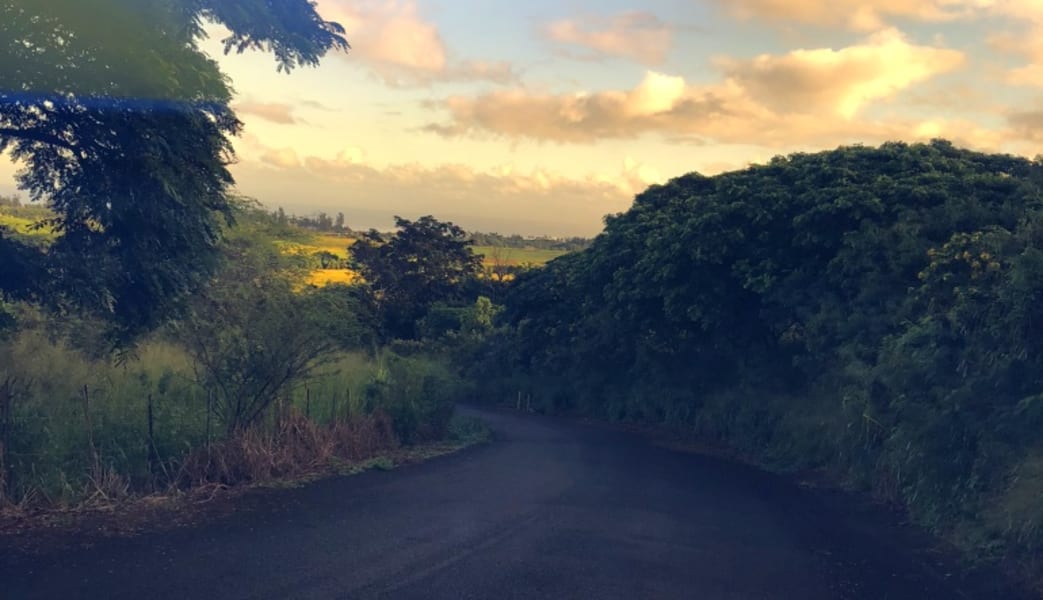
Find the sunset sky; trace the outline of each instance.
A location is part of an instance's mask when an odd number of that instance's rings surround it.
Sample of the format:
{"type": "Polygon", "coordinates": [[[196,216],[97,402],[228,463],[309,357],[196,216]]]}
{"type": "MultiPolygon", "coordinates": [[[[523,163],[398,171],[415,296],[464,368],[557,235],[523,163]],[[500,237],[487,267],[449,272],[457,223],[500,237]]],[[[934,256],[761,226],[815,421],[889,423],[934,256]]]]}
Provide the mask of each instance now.
{"type": "MultiPolygon", "coordinates": [[[[298,214],[344,211],[349,226],[389,228],[393,214],[414,218],[429,213],[475,230],[560,235],[592,235],[600,229],[603,215],[625,210],[637,191],[691,171],[713,174],[794,151],[819,150],[846,144],[945,137],[972,148],[1035,156],[1043,150],[1043,0],[646,0],[642,2],[555,0],[319,0],[319,13],[344,25],[353,51],[327,57],[319,68],[278,74],[271,56],[254,53],[220,58],[239,95],[235,105],[247,128],[236,144],[240,161],[233,169],[241,192],[298,214]]],[[[0,188],[11,188],[11,166],[0,167],[0,188]]],[[[219,30],[205,47],[220,56],[219,30]]]]}

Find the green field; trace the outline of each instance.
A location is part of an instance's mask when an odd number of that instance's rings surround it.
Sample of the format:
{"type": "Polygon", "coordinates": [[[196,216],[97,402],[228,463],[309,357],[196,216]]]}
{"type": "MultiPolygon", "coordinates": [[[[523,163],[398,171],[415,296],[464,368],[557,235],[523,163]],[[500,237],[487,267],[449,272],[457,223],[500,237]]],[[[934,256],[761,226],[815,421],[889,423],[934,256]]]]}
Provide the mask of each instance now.
{"type": "Polygon", "coordinates": [[[35,239],[46,243],[54,239],[54,232],[48,228],[36,228],[37,219],[14,215],[0,209],[0,228],[5,228],[27,238],[35,239]]]}
{"type": "Polygon", "coordinates": [[[29,234],[38,233],[40,232],[32,228],[35,221],[31,219],[16,216],[0,212],[0,227],[6,227],[23,234],[29,234]]]}
{"type": "Polygon", "coordinates": [[[474,246],[474,253],[484,255],[484,263],[488,266],[494,265],[498,260],[501,264],[510,265],[521,265],[525,264],[542,265],[564,254],[565,251],[534,248],[516,248],[485,246],[474,246]]]}

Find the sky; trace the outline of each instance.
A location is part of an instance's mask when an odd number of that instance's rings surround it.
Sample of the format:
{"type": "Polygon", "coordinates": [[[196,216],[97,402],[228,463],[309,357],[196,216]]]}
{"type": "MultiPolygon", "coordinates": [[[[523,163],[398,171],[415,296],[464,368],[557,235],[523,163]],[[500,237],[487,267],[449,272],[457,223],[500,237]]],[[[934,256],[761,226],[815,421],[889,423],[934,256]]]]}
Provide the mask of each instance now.
{"type": "MultiPolygon", "coordinates": [[[[394,214],[409,218],[430,214],[472,230],[556,236],[596,234],[605,215],[624,211],[645,187],[694,171],[710,175],[765,161],[776,155],[895,140],[914,142],[942,136],[964,147],[1035,157],[1043,151],[1043,0],[646,0],[642,2],[558,0],[318,0],[318,13],[345,26],[352,51],[328,55],[319,67],[277,74],[273,57],[259,53],[223,56],[218,27],[204,45],[231,78],[238,95],[233,106],[247,126],[235,143],[239,161],[232,169],[240,193],[295,214],[342,213],[352,228],[390,228],[394,214]]],[[[12,165],[0,165],[0,189],[13,187],[12,165]]]]}

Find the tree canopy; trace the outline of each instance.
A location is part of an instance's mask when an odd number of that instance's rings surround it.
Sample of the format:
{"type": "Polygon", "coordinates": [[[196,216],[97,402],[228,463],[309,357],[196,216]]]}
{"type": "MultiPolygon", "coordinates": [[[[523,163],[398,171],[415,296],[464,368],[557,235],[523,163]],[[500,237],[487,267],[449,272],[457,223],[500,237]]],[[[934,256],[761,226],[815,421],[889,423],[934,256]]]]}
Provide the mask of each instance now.
{"type": "Polygon", "coordinates": [[[322,20],[309,0],[0,0],[0,152],[6,151],[23,166],[16,178],[33,200],[47,203],[57,215],[48,224],[58,235],[47,250],[29,247],[0,230],[0,293],[12,297],[81,308],[110,317],[121,340],[159,323],[181,304],[181,300],[214,270],[222,219],[230,217],[229,189],[233,182],[227,166],[235,159],[230,140],[242,127],[229,105],[232,95],[230,82],[213,59],[198,48],[206,23],[221,23],[231,32],[224,42],[226,52],[254,49],[273,53],[280,71],[316,64],[327,51],[348,49],[341,26],[322,20]]]}
{"type": "MultiPolygon", "coordinates": [[[[931,525],[987,514],[991,501],[998,506],[1020,458],[1036,455],[1043,410],[1043,160],[973,152],[939,141],[912,145],[899,143],[779,157],[766,164],[712,177],[692,173],[641,193],[628,212],[612,217],[588,250],[552,261],[546,268],[519,276],[507,293],[503,332],[486,349],[487,360],[473,367],[494,394],[532,393],[537,406],[690,425],[782,466],[840,468],[856,481],[883,488],[931,525]]],[[[1020,508],[1004,517],[1022,532],[1043,530],[1043,512],[1020,508]]]]}
{"type": "Polygon", "coordinates": [[[386,333],[392,337],[410,339],[416,337],[418,322],[434,303],[459,301],[466,285],[480,272],[481,258],[473,253],[470,241],[465,231],[452,223],[439,221],[429,215],[414,221],[396,217],[397,231],[391,237],[374,230],[369,231],[350,248],[352,267],[361,274],[375,303],[383,314],[386,333]]]}

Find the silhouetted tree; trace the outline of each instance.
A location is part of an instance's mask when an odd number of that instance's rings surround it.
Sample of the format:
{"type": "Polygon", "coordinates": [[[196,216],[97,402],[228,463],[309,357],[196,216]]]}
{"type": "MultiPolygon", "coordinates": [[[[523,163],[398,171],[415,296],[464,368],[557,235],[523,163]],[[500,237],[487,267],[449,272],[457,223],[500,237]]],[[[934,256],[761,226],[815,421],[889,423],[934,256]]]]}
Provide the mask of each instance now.
{"type": "Polygon", "coordinates": [[[0,148],[26,164],[17,181],[33,200],[44,200],[56,213],[51,224],[59,236],[45,253],[0,232],[0,293],[19,298],[71,304],[105,315],[117,324],[120,340],[154,326],[176,310],[187,293],[204,281],[215,268],[222,215],[229,215],[228,189],[233,180],[226,167],[234,156],[229,137],[240,132],[241,124],[229,105],[232,89],[215,61],[198,48],[205,22],[221,23],[231,32],[224,42],[226,51],[265,50],[274,54],[280,71],[316,64],[328,50],[349,48],[340,25],[322,20],[309,0],[3,0],[0,4],[0,148]]]}
{"type": "Polygon", "coordinates": [[[466,283],[480,272],[481,259],[473,253],[468,236],[462,229],[452,223],[439,221],[431,216],[425,216],[413,222],[396,216],[397,232],[388,237],[374,229],[364,235],[350,248],[352,267],[361,274],[383,318],[385,332],[392,337],[412,338],[417,336],[417,323],[435,302],[461,301],[466,283]]]}

